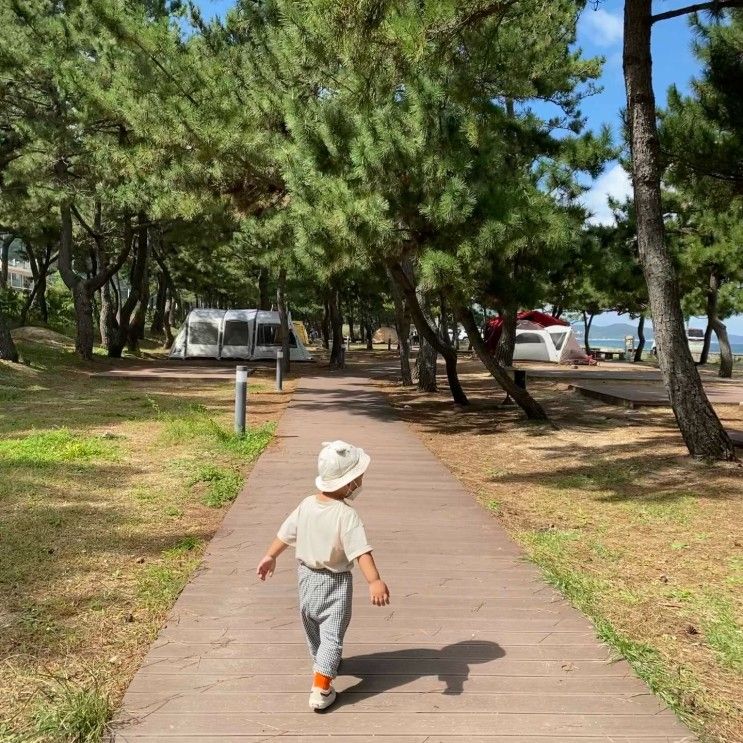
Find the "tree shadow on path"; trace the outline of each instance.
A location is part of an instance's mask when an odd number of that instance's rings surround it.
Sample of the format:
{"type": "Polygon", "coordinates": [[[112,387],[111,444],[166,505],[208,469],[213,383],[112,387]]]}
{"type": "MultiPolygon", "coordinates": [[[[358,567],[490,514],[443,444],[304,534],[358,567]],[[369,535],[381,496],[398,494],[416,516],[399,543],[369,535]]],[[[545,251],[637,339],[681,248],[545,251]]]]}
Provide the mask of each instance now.
{"type": "Polygon", "coordinates": [[[335,707],[354,704],[365,699],[387,692],[421,678],[434,676],[446,686],[440,693],[447,695],[458,695],[464,693],[464,683],[469,679],[470,665],[489,662],[505,656],[505,650],[495,642],[470,640],[449,645],[440,649],[430,648],[409,648],[343,658],[339,675],[360,677],[359,682],[340,693],[335,707]]]}

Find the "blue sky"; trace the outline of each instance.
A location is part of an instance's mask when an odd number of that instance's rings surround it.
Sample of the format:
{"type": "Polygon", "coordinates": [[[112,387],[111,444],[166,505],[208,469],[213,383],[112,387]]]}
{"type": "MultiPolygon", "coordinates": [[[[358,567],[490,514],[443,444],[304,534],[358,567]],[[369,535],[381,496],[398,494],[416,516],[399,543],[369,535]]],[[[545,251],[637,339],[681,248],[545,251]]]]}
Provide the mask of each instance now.
{"type": "MultiPolygon", "coordinates": [[[[617,143],[620,135],[620,112],[625,104],[625,98],[622,68],[623,0],[603,0],[596,11],[590,1],[579,23],[578,44],[587,56],[601,56],[606,59],[601,80],[602,91],[584,101],[582,111],[587,119],[589,128],[597,130],[604,124],[610,125],[617,143]]],[[[656,99],[659,106],[664,106],[669,85],[675,84],[683,91],[688,90],[690,81],[699,72],[699,66],[691,50],[692,36],[686,17],[661,22],[655,25],[653,31],[653,76],[656,99]]],[[[611,218],[607,202],[608,195],[621,198],[632,193],[628,176],[615,161],[609,164],[584,197],[584,202],[591,212],[595,222],[608,222],[611,218]]],[[[207,18],[224,14],[233,4],[233,0],[196,0],[207,18]]],[[[728,319],[726,323],[731,333],[743,335],[743,315],[728,319]]],[[[653,6],[667,10],[687,5],[686,0],[656,1],[653,6]]],[[[615,313],[606,313],[596,320],[597,324],[608,324],[617,320],[615,313]]],[[[704,328],[705,318],[692,318],[691,325],[704,328]]]]}

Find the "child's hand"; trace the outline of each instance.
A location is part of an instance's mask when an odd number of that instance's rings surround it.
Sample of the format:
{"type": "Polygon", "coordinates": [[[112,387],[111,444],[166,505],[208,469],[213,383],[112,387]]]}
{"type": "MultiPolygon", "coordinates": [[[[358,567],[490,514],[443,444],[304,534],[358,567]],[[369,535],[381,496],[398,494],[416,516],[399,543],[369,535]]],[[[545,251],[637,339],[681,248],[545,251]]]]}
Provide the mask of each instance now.
{"type": "Polygon", "coordinates": [[[388,605],[390,602],[389,590],[386,584],[380,579],[378,579],[369,584],[369,588],[371,603],[376,606],[381,606],[388,605]]]}
{"type": "Polygon", "coordinates": [[[260,580],[264,581],[269,578],[274,574],[276,563],[276,558],[269,555],[263,557],[258,566],[256,572],[260,580]]]}

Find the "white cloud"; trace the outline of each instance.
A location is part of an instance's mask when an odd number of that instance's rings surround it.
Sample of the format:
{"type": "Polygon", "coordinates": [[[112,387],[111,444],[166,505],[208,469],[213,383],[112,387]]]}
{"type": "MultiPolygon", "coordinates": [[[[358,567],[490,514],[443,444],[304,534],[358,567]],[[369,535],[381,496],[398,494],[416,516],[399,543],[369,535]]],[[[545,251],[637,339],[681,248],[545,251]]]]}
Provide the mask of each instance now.
{"type": "Polygon", "coordinates": [[[591,215],[587,221],[592,224],[614,224],[615,220],[608,204],[608,196],[622,201],[633,193],[630,177],[620,165],[616,164],[606,172],[596,179],[591,188],[581,197],[581,201],[591,215]]]}
{"type": "Polygon", "coordinates": [[[582,16],[583,24],[583,32],[594,44],[607,47],[612,46],[621,41],[623,37],[623,21],[620,15],[615,15],[603,9],[593,10],[587,8],[582,16]]]}

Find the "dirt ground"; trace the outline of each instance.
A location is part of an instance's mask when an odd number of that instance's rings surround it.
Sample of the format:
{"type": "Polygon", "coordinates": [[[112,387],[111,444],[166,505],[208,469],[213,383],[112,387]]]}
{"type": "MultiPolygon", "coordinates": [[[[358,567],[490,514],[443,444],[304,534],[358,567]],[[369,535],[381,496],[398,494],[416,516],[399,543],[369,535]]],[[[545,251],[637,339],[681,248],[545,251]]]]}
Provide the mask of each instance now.
{"type": "MultiPolygon", "coordinates": [[[[463,385],[472,403],[462,410],[451,404],[445,378],[440,378],[440,393],[422,394],[389,380],[383,383],[392,404],[426,444],[477,497],[544,570],[547,577],[596,622],[598,633],[626,656],[643,676],[705,740],[732,743],[743,740],[743,476],[739,465],[708,465],[692,461],[686,454],[670,408],[624,409],[568,392],[565,381],[530,379],[529,390],[544,404],[557,428],[526,422],[516,409],[500,407],[504,397],[480,364],[464,357],[460,363],[463,385]]],[[[743,406],[722,405],[716,410],[728,427],[743,429],[743,406]]]]}

